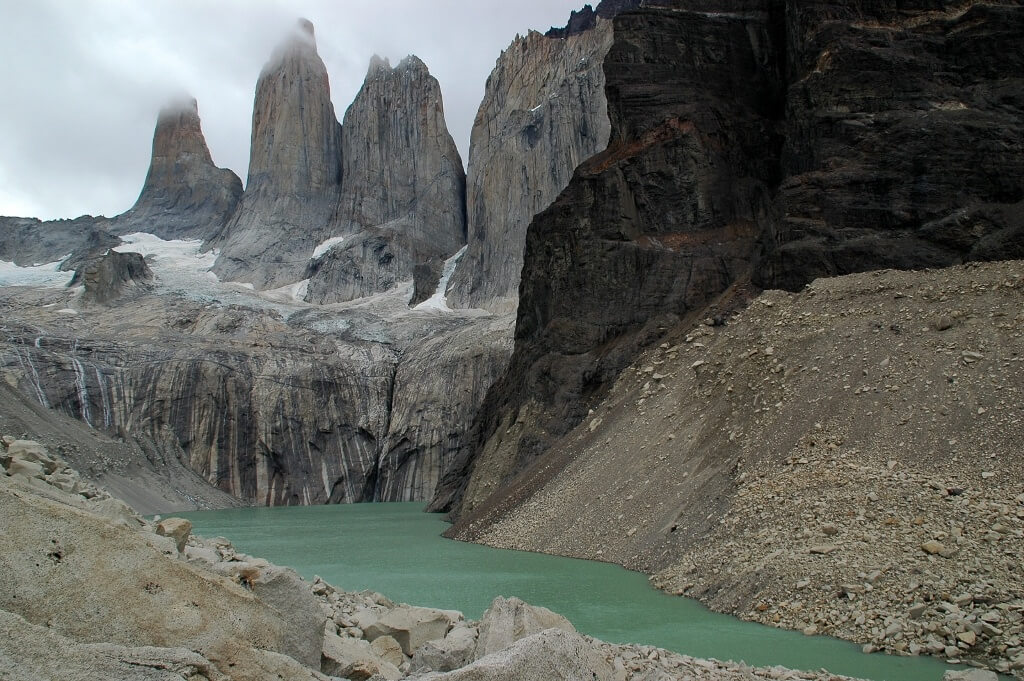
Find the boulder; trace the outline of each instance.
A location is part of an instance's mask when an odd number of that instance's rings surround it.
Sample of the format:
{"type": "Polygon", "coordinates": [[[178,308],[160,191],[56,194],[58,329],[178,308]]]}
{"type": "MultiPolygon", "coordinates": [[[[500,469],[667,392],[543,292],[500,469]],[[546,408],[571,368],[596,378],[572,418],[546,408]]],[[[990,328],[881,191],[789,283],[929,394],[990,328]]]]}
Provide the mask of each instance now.
{"type": "Polygon", "coordinates": [[[40,463],[17,458],[13,458],[9,463],[7,469],[8,474],[12,476],[17,475],[21,475],[30,478],[34,478],[43,479],[45,476],[43,467],[40,463]]]}
{"type": "Polygon", "coordinates": [[[515,596],[508,599],[498,596],[481,618],[479,634],[475,652],[475,659],[479,659],[509,647],[518,640],[548,629],[557,629],[568,632],[575,632],[573,625],[564,617],[546,608],[530,605],[515,596]]]}
{"type": "Polygon", "coordinates": [[[411,663],[411,671],[415,672],[430,671],[450,671],[463,667],[474,659],[477,641],[477,632],[475,628],[460,625],[455,627],[442,639],[427,642],[415,651],[411,663]]]}
{"type": "Polygon", "coordinates": [[[7,452],[7,457],[12,460],[19,459],[28,462],[32,462],[39,463],[42,467],[46,474],[54,473],[59,467],[57,460],[49,454],[46,448],[41,444],[35,441],[29,440],[15,440],[9,446],[7,452]]]}
{"type": "Polygon", "coordinates": [[[615,677],[613,671],[600,652],[578,634],[556,629],[549,629],[517,641],[511,647],[484,657],[465,667],[449,672],[428,674],[419,678],[425,681],[533,681],[539,679],[558,679],[562,681],[609,681],[615,677]]]}
{"type": "Polygon", "coordinates": [[[329,675],[343,677],[356,681],[363,681],[377,674],[392,681],[401,678],[402,674],[395,665],[383,660],[372,647],[370,643],[360,639],[346,638],[328,633],[324,638],[321,671],[329,675]]]}
{"type": "Polygon", "coordinates": [[[72,287],[80,285],[84,286],[82,300],[92,303],[110,304],[131,290],[147,289],[155,276],[140,253],[132,252],[121,252],[110,250],[103,254],[85,259],[77,268],[73,277],[67,286],[72,287]]]}
{"type": "Polygon", "coordinates": [[[979,669],[969,669],[971,670],[953,671],[946,671],[942,677],[942,681],[998,681],[999,677],[995,672],[979,669]]]}
{"type": "Polygon", "coordinates": [[[400,606],[385,613],[378,621],[363,628],[365,638],[370,641],[382,636],[390,636],[400,644],[404,654],[410,656],[417,649],[428,641],[443,638],[454,622],[460,617],[449,611],[411,606],[400,606]]]}
{"type": "Polygon", "coordinates": [[[406,659],[402,651],[401,645],[391,636],[382,636],[372,640],[371,647],[381,659],[397,667],[404,663],[406,659]]]}
{"type": "Polygon", "coordinates": [[[170,537],[174,539],[179,552],[184,552],[185,546],[190,534],[192,528],[192,524],[189,520],[181,518],[166,518],[158,523],[156,529],[157,535],[170,537]]]}

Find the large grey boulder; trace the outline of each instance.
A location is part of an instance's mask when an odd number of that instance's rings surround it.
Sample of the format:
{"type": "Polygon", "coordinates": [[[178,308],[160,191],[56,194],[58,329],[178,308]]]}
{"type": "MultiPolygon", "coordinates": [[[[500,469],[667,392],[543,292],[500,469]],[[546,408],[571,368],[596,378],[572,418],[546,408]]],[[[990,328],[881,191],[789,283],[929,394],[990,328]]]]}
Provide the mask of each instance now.
{"type": "Polygon", "coordinates": [[[4,462],[18,460],[26,462],[38,463],[45,473],[49,474],[58,469],[58,461],[50,455],[44,445],[32,440],[15,440],[8,447],[4,462]]]}
{"type": "Polygon", "coordinates": [[[520,640],[510,647],[487,656],[463,668],[448,672],[428,674],[420,677],[423,681],[535,681],[541,679],[558,679],[562,681],[609,681],[614,678],[612,668],[597,649],[579,635],[558,629],[549,629],[520,640]]]}
{"type": "Polygon", "coordinates": [[[509,647],[518,640],[548,629],[553,628],[568,632],[576,632],[575,628],[566,618],[544,607],[529,605],[517,597],[507,598],[499,596],[492,603],[481,619],[479,627],[479,635],[474,658],[479,659],[509,647]]]}
{"type": "Polygon", "coordinates": [[[473,661],[476,648],[477,636],[477,629],[464,625],[457,625],[444,638],[427,642],[416,650],[411,661],[410,669],[414,672],[431,671],[449,671],[460,668],[473,661]]]}
{"type": "Polygon", "coordinates": [[[174,541],[178,552],[184,552],[186,543],[190,535],[192,527],[192,523],[188,520],[183,518],[167,518],[160,521],[156,527],[156,533],[161,536],[169,537],[174,541]]]}
{"type": "Polygon", "coordinates": [[[411,656],[413,652],[428,641],[443,638],[455,622],[461,620],[461,614],[450,611],[403,605],[388,611],[381,618],[364,629],[364,637],[370,641],[382,636],[390,636],[400,644],[405,655],[411,656]]]}
{"type": "Polygon", "coordinates": [[[364,681],[375,674],[391,681],[401,678],[402,674],[395,665],[382,659],[366,640],[342,637],[329,633],[324,637],[321,671],[329,675],[347,678],[353,681],[364,681]]]}
{"type": "Polygon", "coordinates": [[[254,100],[250,159],[247,184],[238,209],[215,243],[222,248],[213,270],[222,279],[251,283],[259,289],[274,288],[300,280],[310,255],[320,241],[336,207],[342,174],[341,128],[331,102],[327,70],[316,49],[313,24],[303,19],[276,51],[260,73],[254,100]]]}
{"type": "Polygon", "coordinates": [[[69,286],[83,285],[84,289],[82,300],[102,304],[109,304],[134,289],[147,288],[153,279],[153,274],[142,255],[134,252],[119,252],[111,250],[97,257],[85,259],[77,268],[69,286]]]}
{"type": "Polygon", "coordinates": [[[943,676],[941,681],[998,681],[999,677],[995,672],[979,669],[971,669],[959,671],[946,671],[943,676]]]}

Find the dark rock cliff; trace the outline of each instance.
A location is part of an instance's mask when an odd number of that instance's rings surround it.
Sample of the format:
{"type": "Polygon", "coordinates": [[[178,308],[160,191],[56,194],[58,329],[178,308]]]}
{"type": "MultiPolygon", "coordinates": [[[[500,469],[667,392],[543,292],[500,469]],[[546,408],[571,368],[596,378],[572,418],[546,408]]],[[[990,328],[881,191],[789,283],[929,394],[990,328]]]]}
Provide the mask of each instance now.
{"type": "Polygon", "coordinates": [[[968,2],[952,10],[937,2],[782,3],[739,0],[730,3],[678,2],[670,9],[645,8],[615,17],[613,43],[603,64],[612,132],[607,149],[581,165],[557,201],[532,221],[528,230],[513,357],[476,418],[476,445],[449,472],[432,507],[459,511],[469,523],[474,507],[502,502],[496,491],[577,423],[637,351],[683,315],[700,313],[714,298],[750,281],[762,286],[798,287],[818,276],[889,267],[930,267],[977,259],[1020,257],[1024,236],[1021,215],[1022,70],[1014,36],[1021,35],[1024,8],[968,2]]]}
{"type": "Polygon", "coordinates": [[[187,238],[206,240],[219,232],[234,213],[242,193],[242,182],[231,170],[218,168],[214,164],[202,132],[196,99],[167,105],[159,114],[154,135],[151,162],[141,193],[133,207],[117,218],[115,228],[117,233],[147,232],[168,240],[187,238]]]}
{"type": "Polygon", "coordinates": [[[789,2],[785,10],[787,74],[784,120],[785,141],[779,163],[781,181],[775,196],[777,217],[765,234],[767,252],[754,278],[762,286],[795,289],[818,277],[889,267],[903,269],[942,266],[974,259],[1020,258],[1024,251],[1024,54],[1017,46],[1024,31],[1024,11],[1018,3],[913,1],[896,3],[876,0],[856,3],[789,2]]]}

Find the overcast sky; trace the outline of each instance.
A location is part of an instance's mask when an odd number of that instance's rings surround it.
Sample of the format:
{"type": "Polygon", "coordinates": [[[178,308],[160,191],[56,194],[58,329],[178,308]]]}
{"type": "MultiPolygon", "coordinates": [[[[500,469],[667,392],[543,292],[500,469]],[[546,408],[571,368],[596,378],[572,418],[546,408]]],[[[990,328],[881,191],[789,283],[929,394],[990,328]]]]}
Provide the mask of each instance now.
{"type": "Polygon", "coordinates": [[[361,84],[372,54],[389,57],[393,65],[409,53],[421,57],[441,84],[448,126],[466,162],[470,130],[486,79],[500,53],[517,35],[566,23],[570,10],[582,6],[582,0],[236,0],[0,0],[0,214],[50,219],[91,214],[115,215],[131,207],[140,191],[148,165],[153,129],[160,106],[185,91],[197,98],[205,135],[216,165],[229,167],[246,180],[253,96],[258,73],[276,44],[302,15],[314,22],[319,52],[327,66],[336,113],[340,120],[361,84]]]}

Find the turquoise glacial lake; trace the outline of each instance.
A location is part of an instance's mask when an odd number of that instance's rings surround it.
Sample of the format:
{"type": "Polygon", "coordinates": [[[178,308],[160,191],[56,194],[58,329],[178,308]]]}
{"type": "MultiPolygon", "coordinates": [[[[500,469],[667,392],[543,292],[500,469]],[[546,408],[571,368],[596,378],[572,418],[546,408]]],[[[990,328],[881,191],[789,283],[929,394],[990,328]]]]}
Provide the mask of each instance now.
{"type": "Polygon", "coordinates": [[[834,673],[881,681],[939,681],[948,666],[930,658],[863,654],[858,646],[835,639],[772,628],[710,612],[696,601],[667,595],[650,587],[645,576],[610,564],[493,548],[449,540],[440,536],[448,525],[440,515],[423,513],[419,502],[301,507],[250,508],[184,513],[201,537],[226,536],[241,551],[292,567],[309,580],[316,574],[335,586],[350,591],[375,590],[397,602],[462,611],[469,618],[478,620],[495,596],[517,596],[532,604],[544,606],[566,616],[579,631],[611,642],[648,644],[694,656],[740,661],[759,666],[781,665],[802,670],[826,669],[834,673]]]}

